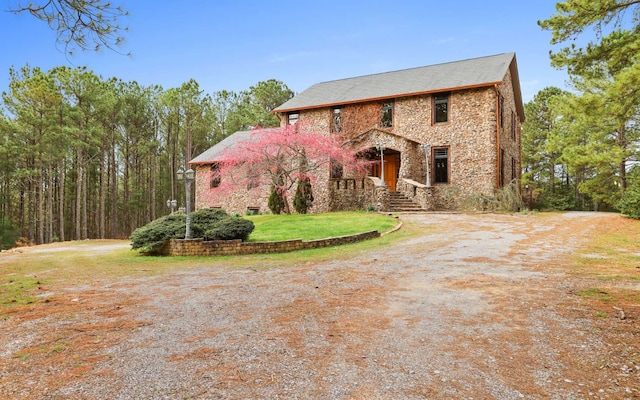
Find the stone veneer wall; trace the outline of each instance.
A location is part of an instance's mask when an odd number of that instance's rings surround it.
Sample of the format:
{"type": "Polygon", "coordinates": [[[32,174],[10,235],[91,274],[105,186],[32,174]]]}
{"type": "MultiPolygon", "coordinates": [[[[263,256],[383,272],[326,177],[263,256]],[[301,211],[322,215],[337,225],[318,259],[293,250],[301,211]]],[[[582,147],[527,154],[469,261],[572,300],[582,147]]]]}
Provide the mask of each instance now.
{"type": "MultiPolygon", "coordinates": [[[[433,180],[433,159],[420,148],[420,144],[449,148],[450,177],[449,184],[432,185],[421,197],[429,198],[430,208],[443,209],[456,209],[466,197],[479,194],[491,196],[500,183],[499,164],[500,148],[504,151],[503,167],[504,183],[508,184],[513,179],[520,179],[521,163],[520,122],[516,112],[515,122],[516,139],[511,136],[512,112],[515,113],[515,99],[509,71],[497,89],[504,99],[503,122],[500,128],[496,87],[488,87],[455,91],[450,93],[449,123],[432,125],[432,94],[412,96],[394,99],[393,127],[381,128],[379,118],[384,101],[378,101],[342,106],[344,135],[353,140],[351,144],[357,151],[374,147],[377,142],[384,142],[386,148],[401,152],[401,162],[398,180],[407,179],[426,184],[426,160],[429,156],[433,180]],[[512,174],[511,159],[516,162],[516,173],[512,174]]],[[[310,212],[315,213],[346,209],[362,209],[377,201],[371,198],[373,191],[367,188],[363,191],[351,190],[341,191],[339,184],[330,179],[330,172],[327,168],[317,172],[312,187],[315,200],[310,212]]],[[[250,207],[256,207],[262,212],[267,212],[268,187],[250,191],[242,190],[217,202],[203,200],[202,191],[209,189],[209,182],[197,182],[196,208],[209,207],[221,207],[230,212],[244,213],[250,207]]],[[[332,107],[300,111],[300,120],[304,129],[329,133],[332,114],[332,107]]],[[[288,197],[291,203],[295,193],[294,187],[288,197]]],[[[282,124],[286,124],[286,115],[282,115],[282,124]]]]}
{"type": "MultiPolygon", "coordinates": [[[[316,171],[312,183],[312,192],[315,199],[309,213],[320,213],[334,210],[330,206],[331,199],[330,192],[330,174],[329,165],[327,162],[327,167],[316,171]]],[[[328,136],[330,129],[331,109],[325,107],[324,109],[310,110],[300,113],[300,120],[302,128],[310,131],[325,132],[328,136]]],[[[293,196],[290,198],[293,200],[293,196]]]]}
{"type": "MultiPolygon", "coordinates": [[[[267,185],[249,190],[245,188],[237,188],[231,193],[218,193],[215,188],[211,190],[210,183],[209,165],[198,165],[194,167],[196,172],[195,189],[195,210],[199,209],[212,207],[224,209],[227,213],[237,213],[241,215],[245,215],[248,209],[256,209],[262,213],[268,212],[267,203],[271,188],[267,185]]],[[[289,196],[295,195],[295,190],[287,192],[289,196]]]]}
{"type": "Polygon", "coordinates": [[[361,210],[366,209],[371,206],[377,209],[379,208],[376,202],[376,190],[377,186],[372,178],[362,178],[358,179],[348,178],[330,179],[329,204],[330,210],[361,210]]]}
{"type": "Polygon", "coordinates": [[[505,185],[507,185],[513,180],[521,180],[521,161],[521,124],[515,108],[514,93],[512,85],[510,70],[508,72],[499,88],[500,93],[504,99],[503,122],[500,128],[500,147],[504,152],[504,159],[501,161],[504,169],[503,176],[505,185]],[[512,174],[511,159],[515,160],[516,165],[515,174],[512,174]],[[515,131],[515,141],[512,135],[512,124],[515,123],[513,127],[515,131]],[[516,118],[511,118],[513,114],[516,118]]]}
{"type": "MultiPolygon", "coordinates": [[[[457,191],[462,196],[478,193],[491,194],[495,186],[496,153],[495,93],[492,87],[451,92],[450,96],[449,123],[432,125],[432,95],[417,96],[413,98],[400,99],[396,104],[397,123],[394,132],[423,144],[428,144],[434,147],[449,147],[450,184],[434,184],[433,196],[438,208],[455,208],[459,205],[457,200],[451,204],[448,192],[457,191]]],[[[419,182],[426,182],[426,162],[420,161],[420,173],[413,176],[403,176],[401,170],[401,178],[413,179],[419,182]]],[[[431,179],[433,179],[433,161],[430,154],[431,179]]]]}
{"type": "Polygon", "coordinates": [[[297,250],[321,248],[352,243],[379,237],[380,233],[376,230],[352,235],[307,241],[298,239],[278,242],[243,242],[239,240],[211,241],[205,241],[202,239],[172,239],[166,244],[161,251],[162,255],[183,256],[210,256],[233,255],[260,254],[288,252],[297,250]]]}

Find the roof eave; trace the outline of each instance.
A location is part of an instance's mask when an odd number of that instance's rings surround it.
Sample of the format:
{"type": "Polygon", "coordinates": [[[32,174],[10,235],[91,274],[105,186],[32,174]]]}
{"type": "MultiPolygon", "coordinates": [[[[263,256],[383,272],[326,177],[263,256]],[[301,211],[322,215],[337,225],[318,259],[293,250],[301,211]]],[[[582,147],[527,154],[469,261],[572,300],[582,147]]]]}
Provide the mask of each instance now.
{"type": "Polygon", "coordinates": [[[215,160],[211,160],[207,161],[192,161],[188,162],[188,165],[191,166],[196,166],[212,164],[213,163],[217,161],[215,160]]]}
{"type": "Polygon", "coordinates": [[[525,117],[524,106],[522,97],[521,88],[518,71],[516,58],[515,53],[509,66],[512,83],[513,90],[514,94],[514,100],[517,112],[521,122],[525,122],[525,117]]]}
{"type": "Polygon", "coordinates": [[[479,84],[452,87],[448,88],[441,88],[434,90],[421,91],[397,94],[386,96],[367,98],[338,102],[319,104],[300,107],[282,109],[277,108],[272,111],[274,113],[285,113],[295,111],[299,111],[323,108],[345,105],[369,102],[391,99],[416,96],[421,95],[456,91],[487,87],[491,87],[497,84],[502,84],[500,80],[495,82],[487,82],[479,84]]]}

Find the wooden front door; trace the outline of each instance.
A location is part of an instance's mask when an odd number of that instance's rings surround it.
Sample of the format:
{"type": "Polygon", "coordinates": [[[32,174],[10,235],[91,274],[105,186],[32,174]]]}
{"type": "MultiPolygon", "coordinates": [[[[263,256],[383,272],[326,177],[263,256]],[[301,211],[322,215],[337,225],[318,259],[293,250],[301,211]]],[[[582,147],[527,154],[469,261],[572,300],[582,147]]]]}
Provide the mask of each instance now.
{"type": "Polygon", "coordinates": [[[388,186],[390,191],[396,191],[396,187],[398,174],[400,165],[400,153],[393,153],[391,154],[384,154],[384,174],[385,182],[388,186]]]}

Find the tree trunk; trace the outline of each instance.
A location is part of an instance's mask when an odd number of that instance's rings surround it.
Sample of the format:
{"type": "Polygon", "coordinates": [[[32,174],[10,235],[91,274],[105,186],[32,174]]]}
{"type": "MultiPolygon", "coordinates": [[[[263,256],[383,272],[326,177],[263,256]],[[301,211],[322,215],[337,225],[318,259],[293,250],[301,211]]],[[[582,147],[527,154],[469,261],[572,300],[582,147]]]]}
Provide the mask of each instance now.
{"type": "Polygon", "coordinates": [[[54,232],[53,204],[54,202],[54,185],[53,172],[54,170],[50,162],[47,168],[48,173],[47,178],[48,185],[47,186],[47,205],[46,210],[47,232],[45,239],[47,243],[51,242],[53,240],[54,232]]]}
{"type": "Polygon", "coordinates": [[[45,243],[44,238],[44,195],[43,191],[44,181],[42,154],[38,155],[38,165],[37,169],[38,171],[36,192],[37,204],[37,217],[36,215],[37,226],[36,230],[37,234],[37,243],[41,244],[45,243]]]}
{"type": "MultiPolygon", "coordinates": [[[[130,223],[132,215],[129,209],[130,207],[129,203],[130,199],[129,186],[129,146],[128,141],[124,141],[127,143],[124,146],[124,161],[123,184],[123,195],[124,213],[124,217],[126,222],[122,225],[126,226],[126,229],[129,230],[130,223]]],[[[128,231],[127,234],[131,234],[128,231]]]]}
{"type": "Polygon", "coordinates": [[[66,172],[65,169],[64,160],[60,160],[59,164],[58,179],[58,202],[59,236],[59,241],[66,241],[65,230],[65,176],[66,172]]]}
{"type": "Polygon", "coordinates": [[[112,237],[115,238],[119,238],[119,223],[118,200],[118,178],[117,171],[116,152],[115,139],[114,137],[111,152],[111,183],[112,213],[111,211],[112,237]]]}
{"type": "Polygon", "coordinates": [[[87,211],[88,207],[87,190],[88,172],[88,168],[83,168],[82,172],[84,176],[82,180],[82,220],[81,224],[82,230],[82,234],[81,239],[84,240],[88,238],[88,222],[87,211]]]}
{"type": "Polygon", "coordinates": [[[154,150],[154,154],[152,155],[151,172],[150,170],[151,175],[150,180],[151,180],[150,184],[150,188],[151,200],[150,198],[151,206],[151,214],[150,219],[154,221],[157,217],[157,202],[156,204],[157,199],[156,195],[157,189],[157,157],[154,150]]]}
{"type": "Polygon", "coordinates": [[[35,191],[33,187],[33,176],[29,177],[28,190],[28,201],[29,235],[29,240],[32,244],[36,242],[36,198],[35,191]]]}
{"type": "Polygon", "coordinates": [[[106,191],[106,170],[105,166],[107,153],[103,146],[101,153],[100,163],[99,178],[99,190],[98,213],[98,236],[101,240],[105,238],[105,213],[106,191]]]}
{"type": "Polygon", "coordinates": [[[76,187],[75,214],[75,239],[80,240],[82,235],[81,226],[81,220],[82,198],[82,180],[84,176],[83,171],[81,159],[82,157],[82,150],[78,149],[76,161],[76,170],[77,174],[76,187]]]}

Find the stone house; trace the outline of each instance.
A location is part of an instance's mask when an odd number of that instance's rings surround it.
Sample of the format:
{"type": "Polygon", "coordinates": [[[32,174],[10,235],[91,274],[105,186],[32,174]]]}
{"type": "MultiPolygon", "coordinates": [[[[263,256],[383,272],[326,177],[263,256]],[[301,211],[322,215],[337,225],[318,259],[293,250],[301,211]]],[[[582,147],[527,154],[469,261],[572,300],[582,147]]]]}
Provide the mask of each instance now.
{"type": "MultiPolygon", "coordinates": [[[[371,168],[367,177],[346,176],[339,166],[333,165],[318,173],[313,188],[315,199],[312,212],[367,208],[372,206],[380,210],[416,210],[457,209],[470,199],[493,196],[498,189],[510,184],[519,185],[521,174],[521,123],[525,120],[515,52],[314,84],[273,111],[280,117],[281,126],[303,122],[303,127],[328,134],[342,134],[346,139],[345,145],[350,146],[371,161],[371,168]]],[[[247,210],[267,211],[268,188],[241,190],[214,204],[208,204],[203,193],[212,187],[205,172],[215,166],[215,154],[249,136],[247,132],[237,132],[189,162],[196,171],[196,207],[221,207],[231,212],[243,213],[247,210]]]]}

